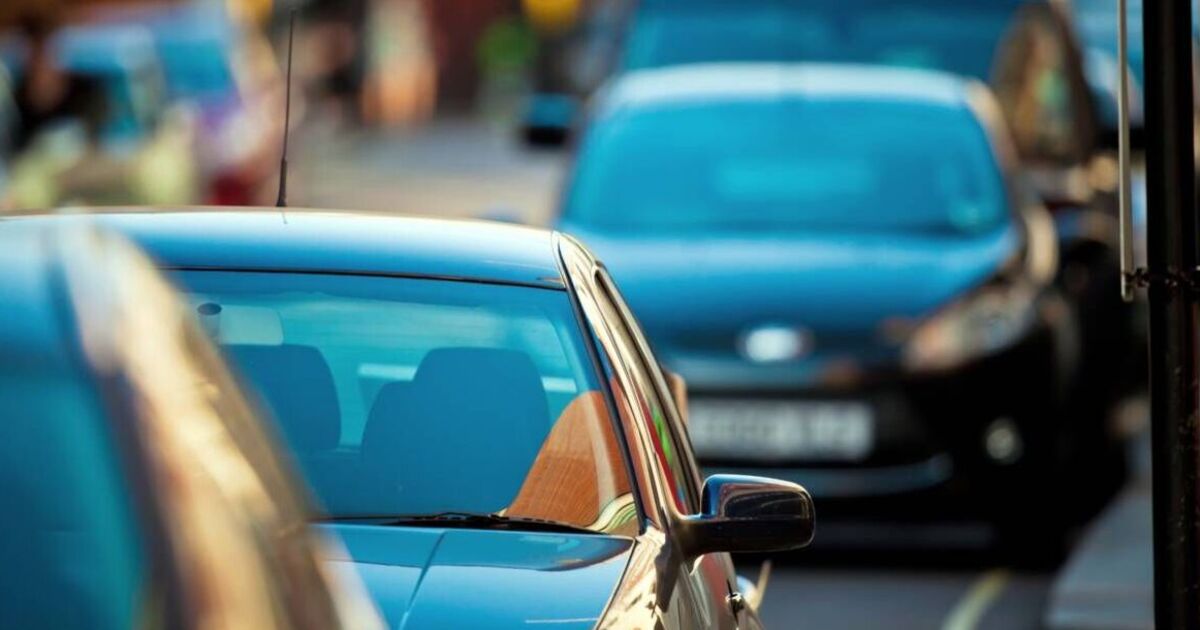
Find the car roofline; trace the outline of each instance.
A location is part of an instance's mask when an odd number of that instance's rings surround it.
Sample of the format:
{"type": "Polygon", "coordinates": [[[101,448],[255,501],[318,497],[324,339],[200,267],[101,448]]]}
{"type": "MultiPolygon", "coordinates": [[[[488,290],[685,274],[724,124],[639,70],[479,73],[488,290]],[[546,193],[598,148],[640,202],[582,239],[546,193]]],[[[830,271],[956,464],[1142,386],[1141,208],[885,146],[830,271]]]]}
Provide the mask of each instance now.
{"type": "MultiPolygon", "coordinates": [[[[282,208],[262,206],[213,206],[195,205],[70,207],[59,209],[21,209],[0,215],[0,221],[53,221],[58,218],[73,221],[120,222],[127,218],[136,224],[139,216],[151,217],[220,215],[269,217],[278,215],[280,225],[286,225],[289,217],[335,218],[340,217],[402,222],[413,221],[424,225],[467,226],[473,225],[498,230],[499,238],[503,238],[503,230],[519,230],[534,234],[541,233],[548,247],[545,264],[548,275],[491,273],[486,269],[466,267],[462,274],[451,268],[423,270],[421,265],[398,265],[394,267],[357,264],[353,261],[324,258],[321,264],[309,264],[302,260],[269,261],[218,261],[157,259],[158,267],[167,270],[178,270],[373,276],[471,282],[548,289],[565,289],[565,283],[556,266],[557,251],[552,248],[557,231],[548,228],[507,223],[468,217],[445,217],[377,210],[310,208],[282,208]]],[[[488,260],[487,254],[480,254],[479,261],[506,265],[504,260],[488,260]]],[[[153,254],[155,247],[143,243],[153,254]]],[[[519,267],[524,264],[518,261],[510,263],[519,267]]],[[[117,231],[124,231],[124,226],[116,226],[117,231]]]]}

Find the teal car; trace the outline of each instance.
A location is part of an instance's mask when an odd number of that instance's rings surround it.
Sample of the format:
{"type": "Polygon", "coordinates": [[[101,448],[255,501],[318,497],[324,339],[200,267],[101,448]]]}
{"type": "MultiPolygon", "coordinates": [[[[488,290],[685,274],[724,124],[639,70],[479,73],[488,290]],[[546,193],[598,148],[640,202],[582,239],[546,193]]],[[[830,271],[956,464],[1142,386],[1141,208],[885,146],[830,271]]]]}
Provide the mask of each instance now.
{"type": "MultiPolygon", "coordinates": [[[[757,593],[736,576],[729,552],[786,550],[807,545],[814,532],[813,504],[806,490],[794,483],[734,474],[701,479],[688,436],[682,383],[664,373],[606,269],[580,243],[559,233],[499,224],[274,209],[139,212],[111,210],[90,218],[140,243],[188,294],[191,313],[223,348],[279,429],[320,504],[312,521],[345,544],[325,558],[330,566],[361,576],[389,626],[415,630],[454,627],[522,628],[543,623],[556,627],[758,628],[757,593]]],[[[77,217],[34,216],[19,222],[71,222],[77,217]]]]}

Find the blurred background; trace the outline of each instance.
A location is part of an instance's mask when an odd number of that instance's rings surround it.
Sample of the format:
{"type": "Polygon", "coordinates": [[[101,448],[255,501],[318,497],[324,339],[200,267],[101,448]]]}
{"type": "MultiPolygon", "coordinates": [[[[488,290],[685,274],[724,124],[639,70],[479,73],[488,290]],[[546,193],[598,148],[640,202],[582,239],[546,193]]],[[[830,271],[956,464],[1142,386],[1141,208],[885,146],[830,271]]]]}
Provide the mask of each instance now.
{"type": "MultiPolygon", "coordinates": [[[[712,468],[787,470],[818,497],[848,517],[822,522],[817,548],[776,561],[762,613],[769,627],[1055,628],[1150,627],[1152,601],[1142,306],[1119,303],[1116,278],[1116,0],[294,0],[5,0],[0,7],[0,209],[111,205],[269,205],[274,203],[282,142],[289,20],[295,14],[290,199],[295,206],[469,217],[560,227],[581,234],[610,265],[667,365],[689,379],[696,450],[712,468]],[[804,442],[805,458],[762,457],[768,444],[735,440],[727,417],[766,414],[760,402],[785,397],[841,400],[839,426],[856,426],[863,408],[875,429],[804,442]],[[922,504],[866,500],[955,483],[971,478],[965,501],[988,505],[981,523],[942,517],[950,499],[922,497],[922,504]],[[899,106],[954,101],[958,110],[933,114],[899,106]],[[734,303],[724,319],[680,314],[679,303],[712,314],[734,303]],[[673,309],[654,301],[665,291],[677,300],[673,309]]],[[[1140,1],[1129,0],[1135,148],[1140,147],[1140,1]]],[[[1144,223],[1144,191],[1136,175],[1134,202],[1139,231],[1144,223]]],[[[765,419],[756,425],[769,442],[779,436],[765,419]]]]}

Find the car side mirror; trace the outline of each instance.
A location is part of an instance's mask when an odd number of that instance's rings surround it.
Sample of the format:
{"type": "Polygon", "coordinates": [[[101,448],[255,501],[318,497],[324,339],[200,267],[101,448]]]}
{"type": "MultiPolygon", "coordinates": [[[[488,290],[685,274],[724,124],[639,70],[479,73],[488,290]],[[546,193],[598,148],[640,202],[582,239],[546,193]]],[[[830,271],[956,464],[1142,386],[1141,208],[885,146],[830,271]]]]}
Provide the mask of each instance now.
{"type": "Polygon", "coordinates": [[[752,476],[723,474],[709,477],[705,482],[702,493],[702,510],[699,515],[687,517],[683,529],[683,544],[688,558],[715,552],[771,552],[791,550],[806,546],[812,541],[815,529],[815,510],[811,496],[802,486],[784,481],[752,476]]]}
{"type": "Polygon", "coordinates": [[[681,418],[686,424],[688,417],[688,396],[686,380],[678,374],[664,369],[664,375],[666,378],[671,394],[681,418]]]}

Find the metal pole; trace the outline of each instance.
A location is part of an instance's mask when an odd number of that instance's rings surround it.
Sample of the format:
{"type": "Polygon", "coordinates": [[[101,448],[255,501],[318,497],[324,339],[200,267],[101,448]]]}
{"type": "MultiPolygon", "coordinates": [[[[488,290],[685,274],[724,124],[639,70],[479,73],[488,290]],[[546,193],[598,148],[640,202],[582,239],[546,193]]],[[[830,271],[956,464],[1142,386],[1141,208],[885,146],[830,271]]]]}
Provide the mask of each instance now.
{"type": "Polygon", "coordinates": [[[1194,278],[1198,259],[1193,126],[1193,100],[1191,24],[1191,0],[1144,0],[1145,100],[1148,211],[1147,224],[1148,269],[1144,276],[1149,285],[1149,346],[1151,406],[1156,628],[1200,630],[1200,533],[1198,529],[1200,502],[1200,369],[1197,364],[1197,338],[1200,322],[1194,278]]]}

